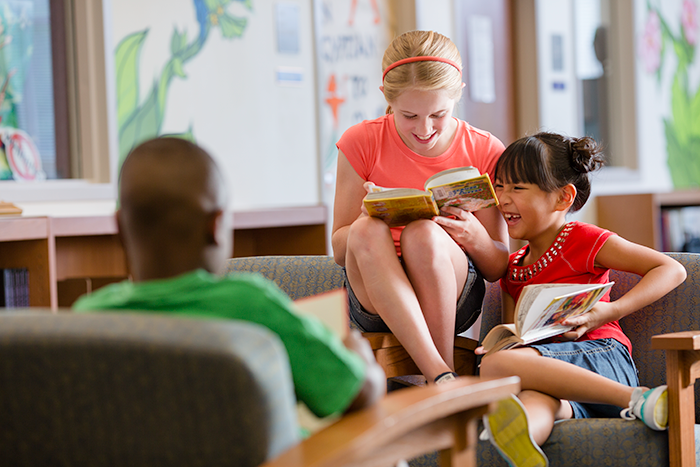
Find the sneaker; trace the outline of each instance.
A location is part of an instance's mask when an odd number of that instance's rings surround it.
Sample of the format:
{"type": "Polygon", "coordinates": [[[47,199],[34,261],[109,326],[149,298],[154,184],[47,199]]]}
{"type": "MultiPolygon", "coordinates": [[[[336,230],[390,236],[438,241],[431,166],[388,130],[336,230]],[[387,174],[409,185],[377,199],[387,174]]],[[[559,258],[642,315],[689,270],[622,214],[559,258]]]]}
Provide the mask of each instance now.
{"type": "Polygon", "coordinates": [[[503,458],[513,467],[547,467],[549,463],[545,454],[533,439],[529,431],[527,414],[522,404],[518,398],[512,395],[510,397],[497,402],[497,409],[483,417],[486,435],[491,443],[495,446],[503,458]]]}
{"type": "Polygon", "coordinates": [[[622,410],[620,414],[621,418],[629,420],[638,419],[642,421],[649,427],[657,431],[663,431],[667,429],[668,421],[668,394],[666,384],[652,389],[648,389],[640,387],[634,388],[628,408],[622,410]]]}
{"type": "Polygon", "coordinates": [[[443,384],[448,382],[453,381],[458,377],[457,373],[453,372],[446,372],[439,375],[439,376],[435,378],[434,383],[437,385],[443,384]]]}

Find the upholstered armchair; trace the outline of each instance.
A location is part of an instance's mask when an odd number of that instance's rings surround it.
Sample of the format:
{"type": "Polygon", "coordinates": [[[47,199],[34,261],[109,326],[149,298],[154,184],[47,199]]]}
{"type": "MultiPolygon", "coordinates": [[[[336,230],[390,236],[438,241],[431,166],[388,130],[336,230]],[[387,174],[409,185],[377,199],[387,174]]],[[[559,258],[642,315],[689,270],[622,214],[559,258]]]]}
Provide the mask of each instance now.
{"type": "MultiPolygon", "coordinates": [[[[700,451],[700,442],[691,443],[700,435],[700,428],[693,423],[700,421],[700,410],[696,401],[700,394],[694,382],[700,372],[700,365],[697,361],[700,353],[700,308],[700,255],[689,253],[671,253],[689,272],[685,282],[662,299],[622,320],[621,325],[632,341],[641,384],[652,387],[666,383],[670,385],[670,432],[653,432],[641,422],[618,419],[597,419],[564,421],[557,424],[552,435],[544,447],[552,466],[606,465],[663,466],[696,465],[693,452],[700,451]],[[686,331],[681,335],[656,336],[686,331]]],[[[229,261],[229,271],[244,270],[257,272],[274,281],[294,299],[341,287],[343,279],[341,270],[329,256],[279,256],[275,257],[237,258],[229,261]]],[[[487,284],[487,291],[482,314],[481,337],[500,320],[500,289],[497,283],[487,284]]],[[[384,348],[381,341],[394,336],[373,336],[375,356],[386,367],[391,367],[392,362],[410,360],[398,343],[384,348]]],[[[613,271],[610,278],[617,283],[612,290],[613,300],[624,293],[640,280],[637,275],[613,271]]],[[[503,466],[507,465],[488,442],[480,442],[478,448],[479,466],[503,466]]],[[[413,460],[410,465],[433,465],[436,458],[428,456],[413,460]]],[[[476,347],[476,342],[466,339],[459,344],[467,353],[476,347]]],[[[475,365],[470,362],[461,374],[470,374],[475,365]]],[[[404,371],[411,366],[398,363],[398,368],[404,371]]]]}
{"type": "MultiPolygon", "coordinates": [[[[281,289],[294,300],[339,288],[344,286],[344,276],[341,267],[337,265],[331,256],[311,255],[309,256],[268,256],[233,258],[228,261],[226,273],[237,272],[252,272],[257,273],[276,283],[281,289]]],[[[409,375],[419,375],[420,371],[399,342],[391,333],[363,333],[364,337],[368,339],[377,360],[383,368],[388,378],[409,375]]],[[[461,375],[473,375],[475,371],[476,359],[473,352],[477,343],[471,339],[456,337],[454,355],[456,372],[461,375]]]]}
{"type": "MultiPolygon", "coordinates": [[[[693,424],[700,420],[700,409],[696,401],[700,393],[693,382],[699,371],[697,360],[700,356],[700,255],[691,253],[669,253],[687,268],[688,276],[685,282],[660,300],[622,319],[620,323],[633,344],[633,357],[639,373],[640,384],[652,387],[668,383],[670,411],[669,432],[657,432],[647,428],[640,420],[629,421],[621,419],[593,419],[560,421],[556,424],[552,434],[543,447],[552,466],[610,465],[649,466],[682,466],[696,465],[696,458],[700,443],[695,442],[695,450],[688,445],[700,435],[700,426],[693,424]],[[681,449],[685,450],[686,461],[680,465],[681,449]],[[682,406],[677,405],[682,391],[682,406]],[[686,426],[680,425],[682,415],[686,426]],[[658,336],[682,332],[673,336],[658,336]],[[680,439],[681,430],[683,438],[682,449],[680,439]],[[669,438],[675,443],[669,446],[669,438]]],[[[487,292],[482,313],[481,338],[500,320],[501,302],[499,285],[487,283],[487,292]]],[[[639,276],[612,270],[610,280],[616,282],[611,292],[613,301],[639,282],[639,276]]],[[[479,466],[508,466],[487,441],[479,443],[479,466]]]]}
{"type": "Polygon", "coordinates": [[[375,405],[346,416],[300,442],[293,387],[286,353],[277,335],[252,323],[129,313],[72,314],[24,310],[0,315],[0,451],[3,465],[96,467],[103,466],[155,467],[159,466],[254,467],[266,462],[267,467],[342,467],[352,465],[395,465],[399,459],[438,449],[445,466],[466,467],[475,466],[476,422],[491,403],[520,388],[518,377],[485,381],[472,376],[440,387],[415,387],[390,394],[375,405]]]}
{"type": "Polygon", "coordinates": [[[233,465],[254,467],[292,447],[300,441],[293,386],[286,352],[279,338],[264,328],[248,323],[189,319],[131,313],[59,314],[34,311],[0,313],[0,451],[3,465],[32,466],[212,466],[233,465]]]}

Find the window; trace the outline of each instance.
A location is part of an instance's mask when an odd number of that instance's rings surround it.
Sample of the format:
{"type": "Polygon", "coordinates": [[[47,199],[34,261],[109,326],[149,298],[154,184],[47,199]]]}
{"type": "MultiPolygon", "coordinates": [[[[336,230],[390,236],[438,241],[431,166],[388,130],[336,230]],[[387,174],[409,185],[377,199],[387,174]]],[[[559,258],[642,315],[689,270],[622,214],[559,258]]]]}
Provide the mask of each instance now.
{"type": "Polygon", "coordinates": [[[0,142],[4,143],[5,157],[0,152],[0,185],[5,201],[55,201],[69,199],[114,199],[113,166],[116,140],[109,128],[110,83],[108,70],[113,56],[106,48],[105,20],[102,0],[14,0],[0,3],[0,87],[7,83],[5,100],[0,106],[0,142]]]}
{"type": "Polygon", "coordinates": [[[514,2],[514,22],[517,76],[516,85],[518,97],[518,134],[530,134],[538,130],[554,131],[573,136],[592,136],[603,144],[608,159],[605,171],[618,179],[637,176],[637,150],[634,49],[634,0],[537,0],[530,2],[514,2]]]}

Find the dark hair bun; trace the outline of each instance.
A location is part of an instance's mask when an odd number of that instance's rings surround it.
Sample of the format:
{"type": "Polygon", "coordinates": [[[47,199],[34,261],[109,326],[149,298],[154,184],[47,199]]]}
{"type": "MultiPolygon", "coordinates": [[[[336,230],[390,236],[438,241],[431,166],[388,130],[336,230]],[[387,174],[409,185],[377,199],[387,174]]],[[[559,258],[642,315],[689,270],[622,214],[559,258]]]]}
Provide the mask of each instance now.
{"type": "Polygon", "coordinates": [[[569,138],[568,142],[572,168],[576,171],[583,174],[597,170],[603,166],[605,162],[601,146],[591,137],[585,136],[580,138],[569,138]]]}

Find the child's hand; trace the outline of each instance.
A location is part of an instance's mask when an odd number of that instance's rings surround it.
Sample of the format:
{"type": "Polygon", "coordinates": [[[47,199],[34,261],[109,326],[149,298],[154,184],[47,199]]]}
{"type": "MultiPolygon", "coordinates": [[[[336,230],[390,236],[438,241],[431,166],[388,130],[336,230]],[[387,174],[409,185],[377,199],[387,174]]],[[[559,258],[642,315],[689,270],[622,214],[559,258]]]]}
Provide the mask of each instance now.
{"type": "MultiPolygon", "coordinates": [[[[377,186],[372,182],[370,181],[366,181],[363,185],[363,187],[366,191],[368,194],[372,192],[372,187],[373,187],[377,186]]],[[[367,216],[369,215],[368,211],[364,205],[364,203],[362,203],[361,208],[361,213],[360,217],[367,216]]]]}
{"type": "Polygon", "coordinates": [[[374,182],[369,181],[365,181],[367,182],[364,182],[363,187],[366,191],[368,193],[373,192],[372,187],[374,187],[376,186],[374,182]]]}
{"type": "Polygon", "coordinates": [[[474,351],[475,354],[478,355],[483,355],[487,352],[486,351],[483,346],[478,346],[474,351]]]}
{"type": "Polygon", "coordinates": [[[354,329],[351,329],[343,340],[344,345],[349,349],[359,354],[366,363],[375,365],[376,361],[369,342],[364,338],[360,332],[354,329]]]}
{"type": "Polygon", "coordinates": [[[564,325],[576,327],[572,330],[562,334],[562,340],[574,340],[578,339],[586,333],[596,329],[611,321],[608,317],[611,310],[612,306],[609,302],[598,302],[590,311],[581,315],[569,318],[561,322],[564,325]]]}
{"type": "Polygon", "coordinates": [[[475,217],[473,213],[454,207],[443,207],[442,212],[448,216],[437,216],[433,218],[433,221],[442,226],[449,235],[459,244],[463,246],[469,245],[476,234],[477,230],[483,230],[484,228],[480,221],[475,217]]]}

